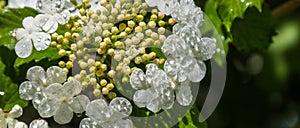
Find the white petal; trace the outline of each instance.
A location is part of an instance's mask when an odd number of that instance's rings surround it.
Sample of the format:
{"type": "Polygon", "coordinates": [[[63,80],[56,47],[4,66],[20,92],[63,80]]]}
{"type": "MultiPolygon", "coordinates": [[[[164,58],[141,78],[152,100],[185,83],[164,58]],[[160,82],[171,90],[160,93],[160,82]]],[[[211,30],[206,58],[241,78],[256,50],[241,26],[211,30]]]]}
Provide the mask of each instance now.
{"type": "Polygon", "coordinates": [[[21,0],[9,0],[8,3],[8,7],[11,8],[23,8],[25,5],[25,1],[21,0]]]}
{"type": "Polygon", "coordinates": [[[49,85],[45,90],[45,95],[46,93],[47,97],[53,99],[51,98],[59,99],[63,98],[65,95],[65,91],[62,85],[58,83],[56,83],[49,85]]]}
{"type": "Polygon", "coordinates": [[[182,85],[178,86],[178,88],[176,90],[176,99],[180,105],[184,106],[188,106],[190,105],[192,101],[192,97],[193,97],[192,95],[191,88],[189,84],[190,84],[189,81],[187,81],[182,83],[180,84],[182,85]]]}
{"type": "Polygon", "coordinates": [[[45,93],[41,91],[42,92],[36,92],[32,100],[32,103],[35,109],[38,109],[39,105],[45,100],[46,100],[47,97],[46,97],[45,93]]]}
{"type": "Polygon", "coordinates": [[[48,48],[50,44],[51,40],[51,38],[50,34],[49,34],[42,32],[36,32],[34,33],[33,34],[32,39],[35,49],[38,51],[44,50],[48,48]]]}
{"type": "Polygon", "coordinates": [[[130,102],[126,99],[122,97],[117,97],[115,98],[111,101],[109,105],[114,111],[119,112],[128,116],[131,114],[132,110],[132,106],[130,102]]]}
{"type": "Polygon", "coordinates": [[[146,81],[146,77],[144,73],[141,69],[137,68],[131,73],[130,79],[130,83],[132,87],[133,88],[138,90],[140,89],[144,89],[148,88],[146,81]]]}
{"type": "Polygon", "coordinates": [[[35,83],[36,82],[26,81],[20,84],[22,85],[19,86],[19,90],[20,98],[25,100],[29,100],[33,99],[34,95],[37,91],[37,89],[35,83]]]}
{"type": "Polygon", "coordinates": [[[59,13],[55,14],[56,20],[58,23],[62,25],[68,22],[71,14],[69,14],[71,13],[67,10],[63,11],[62,13],[58,14],[59,13]]]}
{"type": "Polygon", "coordinates": [[[36,82],[41,86],[45,84],[47,84],[46,79],[46,75],[44,69],[40,66],[33,66],[35,67],[30,67],[32,68],[28,69],[26,77],[31,81],[36,82]]]}
{"type": "Polygon", "coordinates": [[[8,117],[12,118],[16,118],[20,117],[23,113],[23,110],[21,106],[17,105],[16,104],[8,114],[8,117]]]}
{"type": "Polygon", "coordinates": [[[198,64],[197,62],[193,67],[193,70],[190,72],[189,72],[188,76],[190,81],[195,82],[200,82],[204,77],[206,73],[206,67],[205,62],[204,64],[201,60],[198,64]]]}
{"type": "Polygon", "coordinates": [[[40,104],[38,108],[38,112],[40,115],[40,116],[44,118],[48,118],[54,115],[55,114],[59,104],[58,103],[56,100],[50,99],[46,99],[48,100],[45,100],[40,104]]]}
{"type": "Polygon", "coordinates": [[[74,97],[73,101],[70,105],[70,106],[73,110],[75,113],[81,113],[85,111],[87,106],[90,102],[89,98],[85,95],[79,95],[75,97],[74,97]]]}
{"type": "Polygon", "coordinates": [[[145,107],[149,102],[158,97],[158,94],[153,91],[155,90],[148,89],[146,90],[140,90],[136,91],[133,97],[133,100],[138,107],[145,107]]]}
{"type": "Polygon", "coordinates": [[[59,124],[64,124],[68,123],[72,120],[73,116],[73,112],[71,108],[70,108],[68,104],[64,103],[62,103],[57,110],[54,116],[55,123],[56,121],[59,124]]]}
{"type": "Polygon", "coordinates": [[[7,127],[6,120],[4,119],[0,119],[0,128],[6,128],[7,127]]]}
{"type": "Polygon", "coordinates": [[[161,103],[159,98],[155,98],[157,99],[154,99],[148,103],[146,107],[148,107],[146,108],[153,112],[155,113],[161,110],[162,104],[163,103],[161,103]]]}
{"type": "Polygon", "coordinates": [[[27,31],[36,32],[40,31],[40,28],[39,27],[35,25],[35,19],[34,18],[30,16],[31,17],[28,17],[24,18],[22,22],[23,26],[27,31]]]}
{"type": "Polygon", "coordinates": [[[18,122],[16,123],[14,128],[28,128],[27,124],[26,124],[23,122],[18,122]]]}
{"type": "Polygon", "coordinates": [[[150,6],[148,7],[152,7],[157,6],[158,2],[157,4],[157,0],[145,0],[145,2],[150,6]]]}
{"type": "Polygon", "coordinates": [[[24,38],[19,41],[17,43],[15,47],[15,51],[18,57],[22,58],[26,58],[30,56],[32,52],[32,44],[31,40],[27,38],[24,38]]]}
{"type": "Polygon", "coordinates": [[[66,81],[67,75],[60,67],[56,66],[51,66],[53,67],[48,68],[46,72],[49,82],[49,83],[53,84],[51,83],[62,83],[66,81]]]}
{"type": "Polygon", "coordinates": [[[82,89],[82,87],[80,83],[81,82],[79,82],[76,80],[72,80],[70,81],[69,81],[65,83],[64,83],[63,87],[67,94],[68,93],[70,96],[71,97],[80,93],[82,89]]]}
{"type": "Polygon", "coordinates": [[[33,120],[30,124],[29,128],[49,128],[48,124],[45,120],[39,119],[35,119],[37,120],[33,120]]]}
{"type": "MultiPolygon", "coordinates": [[[[7,128],[14,128],[15,124],[19,121],[13,118],[6,118],[6,122],[8,127],[7,128]]],[[[3,127],[5,128],[7,127],[3,127]]]]}
{"type": "Polygon", "coordinates": [[[41,28],[44,26],[51,16],[52,15],[46,14],[38,14],[37,16],[36,14],[34,21],[35,19],[35,25],[40,27],[41,28]]]}
{"type": "Polygon", "coordinates": [[[98,99],[93,101],[89,104],[88,105],[86,111],[86,115],[90,117],[91,119],[96,120],[100,122],[104,122],[109,120],[113,114],[113,112],[107,105],[106,101],[102,99],[98,99]]]}
{"type": "Polygon", "coordinates": [[[82,119],[80,123],[79,128],[103,128],[99,125],[94,121],[90,118],[85,118],[83,119],[82,119]]]}
{"type": "Polygon", "coordinates": [[[48,15],[50,16],[46,23],[42,26],[43,30],[47,32],[48,33],[52,33],[56,31],[58,27],[58,24],[54,16],[52,16],[48,15]]]}
{"type": "Polygon", "coordinates": [[[23,28],[18,28],[14,30],[14,33],[17,40],[19,40],[23,39],[23,38],[28,36],[29,35],[27,31],[23,28]]]}

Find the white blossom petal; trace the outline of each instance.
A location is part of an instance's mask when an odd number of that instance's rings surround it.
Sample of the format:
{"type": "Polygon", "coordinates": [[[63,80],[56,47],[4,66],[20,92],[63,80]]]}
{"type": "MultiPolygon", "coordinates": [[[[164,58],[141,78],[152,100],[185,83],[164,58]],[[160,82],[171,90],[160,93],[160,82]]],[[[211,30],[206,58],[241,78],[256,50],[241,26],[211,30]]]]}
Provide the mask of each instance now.
{"type": "Polygon", "coordinates": [[[29,128],[49,128],[48,124],[45,120],[39,119],[35,119],[37,120],[33,120],[30,124],[29,128]]]}
{"type": "Polygon", "coordinates": [[[85,111],[87,106],[90,102],[89,98],[85,95],[79,95],[75,97],[74,96],[73,101],[70,105],[70,106],[73,110],[75,113],[81,113],[85,111]]]}
{"type": "Polygon", "coordinates": [[[47,32],[48,33],[52,33],[56,31],[58,27],[58,24],[55,17],[50,15],[48,16],[50,16],[46,23],[42,26],[43,30],[47,32]]]}
{"type": "Polygon", "coordinates": [[[110,120],[111,116],[113,115],[113,111],[108,107],[106,101],[102,99],[98,99],[93,101],[89,104],[88,105],[86,111],[86,115],[90,117],[91,119],[96,120],[100,122],[105,122],[109,120],[110,120]]]}
{"type": "Polygon", "coordinates": [[[67,75],[63,70],[63,69],[57,66],[53,66],[49,68],[48,68],[46,72],[48,78],[48,82],[49,84],[56,83],[62,83],[66,81],[67,75]]]}
{"type": "Polygon", "coordinates": [[[62,103],[57,110],[54,116],[55,123],[56,121],[59,124],[64,124],[68,123],[72,120],[73,116],[73,112],[71,108],[70,108],[68,104],[64,103],[62,103]]]}
{"type": "Polygon", "coordinates": [[[46,83],[47,85],[46,79],[46,75],[44,69],[40,66],[36,66],[29,68],[27,72],[26,78],[32,82],[36,82],[41,85],[44,86],[46,83]]]}
{"type": "Polygon", "coordinates": [[[70,13],[68,10],[67,10],[63,11],[63,12],[59,14],[60,13],[56,13],[54,16],[56,19],[57,23],[62,24],[60,25],[66,24],[69,20],[71,14],[70,13]]]}
{"type": "Polygon", "coordinates": [[[23,110],[21,106],[19,105],[15,105],[12,109],[8,114],[8,117],[11,118],[16,118],[20,117],[23,113],[23,110]]]}
{"type": "Polygon", "coordinates": [[[130,102],[126,99],[122,97],[117,97],[115,98],[111,101],[109,105],[114,111],[119,112],[128,116],[131,114],[132,110],[132,106],[130,102]]]}
{"type": "Polygon", "coordinates": [[[51,38],[50,34],[49,34],[42,32],[36,32],[34,33],[33,34],[32,39],[35,49],[38,51],[44,50],[48,48],[50,44],[51,40],[51,38]]]}
{"type": "Polygon", "coordinates": [[[40,31],[40,28],[39,27],[35,25],[35,19],[34,18],[30,16],[31,17],[28,17],[24,18],[22,22],[23,26],[29,33],[36,32],[40,31]]]}
{"type": "Polygon", "coordinates": [[[23,122],[17,122],[14,127],[15,128],[28,128],[27,124],[26,124],[23,122]]]}
{"type": "Polygon", "coordinates": [[[19,40],[23,39],[24,38],[29,36],[28,32],[23,28],[18,28],[14,30],[15,36],[16,39],[19,40]]]}
{"type": "Polygon", "coordinates": [[[15,51],[18,57],[22,58],[26,58],[30,56],[32,52],[32,46],[33,48],[31,40],[27,38],[24,38],[19,41],[17,43],[15,47],[15,51]]]}
{"type": "Polygon", "coordinates": [[[33,99],[34,95],[37,91],[36,85],[35,84],[37,83],[29,81],[26,81],[20,84],[22,85],[19,86],[19,90],[20,98],[25,100],[29,100],[33,99]]]}
{"type": "Polygon", "coordinates": [[[80,123],[79,128],[103,128],[101,126],[97,124],[98,123],[94,121],[90,118],[86,118],[82,119],[80,123]]]}
{"type": "Polygon", "coordinates": [[[71,97],[80,93],[82,89],[82,87],[79,81],[75,80],[70,80],[72,81],[69,81],[65,83],[64,83],[63,87],[67,94],[71,96],[69,97],[71,97]]]}
{"type": "Polygon", "coordinates": [[[45,92],[47,97],[52,99],[56,98],[54,99],[60,99],[64,97],[66,92],[65,91],[62,85],[58,83],[55,83],[50,85],[46,88],[45,92]]]}
{"type": "Polygon", "coordinates": [[[48,118],[54,115],[55,114],[57,109],[59,105],[57,101],[53,99],[48,99],[44,100],[39,106],[38,109],[38,113],[39,113],[41,117],[46,118],[48,118]]]}
{"type": "Polygon", "coordinates": [[[180,86],[176,89],[176,99],[180,105],[184,106],[188,106],[190,105],[192,101],[192,97],[193,97],[192,95],[191,88],[189,84],[190,84],[189,81],[184,81],[186,82],[182,82],[180,86]]]}

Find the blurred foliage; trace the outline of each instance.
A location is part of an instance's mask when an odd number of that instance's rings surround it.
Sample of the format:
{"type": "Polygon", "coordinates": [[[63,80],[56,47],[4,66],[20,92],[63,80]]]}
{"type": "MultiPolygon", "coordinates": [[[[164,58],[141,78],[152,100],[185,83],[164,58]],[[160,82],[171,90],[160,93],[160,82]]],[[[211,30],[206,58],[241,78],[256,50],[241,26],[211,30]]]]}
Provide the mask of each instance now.
{"type": "Polygon", "coordinates": [[[1,57],[0,59],[0,79],[1,83],[0,90],[0,108],[7,111],[11,110],[14,105],[17,104],[18,104],[23,107],[26,107],[28,103],[29,102],[21,99],[20,99],[18,91],[18,85],[12,82],[12,80],[4,74],[5,66],[1,60],[1,57]]]}

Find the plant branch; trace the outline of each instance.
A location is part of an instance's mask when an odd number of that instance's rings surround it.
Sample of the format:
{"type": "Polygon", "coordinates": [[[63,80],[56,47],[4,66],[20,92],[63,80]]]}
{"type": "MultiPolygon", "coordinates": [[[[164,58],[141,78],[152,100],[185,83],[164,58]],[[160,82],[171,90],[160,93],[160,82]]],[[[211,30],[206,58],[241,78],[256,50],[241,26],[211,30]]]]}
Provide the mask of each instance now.
{"type": "Polygon", "coordinates": [[[299,7],[300,7],[300,0],[291,0],[287,2],[286,2],[280,6],[276,8],[272,11],[273,16],[277,17],[278,18],[279,18],[293,11],[299,7]]]}

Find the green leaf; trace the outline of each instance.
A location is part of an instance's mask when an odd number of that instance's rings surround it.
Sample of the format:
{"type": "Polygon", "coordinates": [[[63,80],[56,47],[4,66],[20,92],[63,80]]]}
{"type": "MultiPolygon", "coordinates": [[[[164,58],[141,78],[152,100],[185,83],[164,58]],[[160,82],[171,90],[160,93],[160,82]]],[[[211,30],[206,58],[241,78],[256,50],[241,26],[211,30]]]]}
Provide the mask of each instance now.
{"type": "Polygon", "coordinates": [[[20,99],[18,91],[18,85],[12,82],[10,78],[5,75],[4,76],[5,65],[0,61],[0,94],[0,108],[4,108],[3,109],[8,111],[11,110],[14,105],[18,104],[22,107],[26,107],[28,105],[28,101],[27,101],[20,99]]]}
{"type": "Polygon", "coordinates": [[[235,18],[243,18],[243,15],[247,8],[252,6],[256,7],[259,11],[260,13],[262,10],[262,6],[263,0],[216,0],[216,1],[218,4],[218,12],[228,32],[230,32],[230,28],[235,18]]]}
{"type": "Polygon", "coordinates": [[[22,9],[3,9],[0,13],[0,29],[1,27],[0,36],[0,46],[4,46],[10,49],[10,50],[14,49],[14,47],[17,42],[13,36],[12,35],[13,30],[16,28],[21,28],[22,26],[22,21],[25,17],[30,16],[34,16],[38,13],[36,11],[30,8],[26,8],[22,9]]]}
{"type": "Polygon", "coordinates": [[[275,27],[276,21],[273,17],[271,13],[271,11],[266,5],[263,9],[262,13],[260,13],[260,11],[255,8],[249,8],[245,13],[245,18],[243,19],[236,19],[233,23],[233,24],[231,28],[232,31],[233,43],[238,49],[243,51],[264,50],[272,43],[272,36],[276,35],[274,27],[275,27]]]}
{"type": "Polygon", "coordinates": [[[43,51],[39,51],[33,50],[32,54],[27,58],[17,58],[14,64],[14,67],[17,68],[24,64],[26,64],[34,60],[36,62],[38,62],[42,60],[43,59],[48,58],[48,61],[56,60],[61,58],[62,57],[58,54],[58,50],[57,48],[49,47],[49,48],[43,51]]]}

